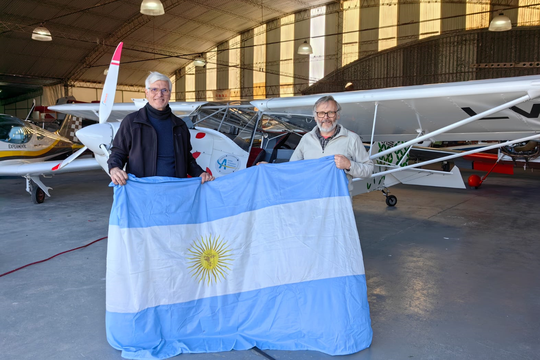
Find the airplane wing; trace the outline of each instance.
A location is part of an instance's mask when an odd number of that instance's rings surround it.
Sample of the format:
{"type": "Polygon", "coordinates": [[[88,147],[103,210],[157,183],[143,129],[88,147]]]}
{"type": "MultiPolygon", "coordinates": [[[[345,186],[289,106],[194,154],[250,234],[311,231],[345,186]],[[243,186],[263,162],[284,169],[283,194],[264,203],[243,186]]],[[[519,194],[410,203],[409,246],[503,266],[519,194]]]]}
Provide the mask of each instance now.
{"type": "MultiPolygon", "coordinates": [[[[79,104],[68,104],[49,106],[48,109],[65,114],[70,114],[75,116],[89,119],[99,121],[99,117],[98,113],[99,107],[99,103],[79,104]]],[[[112,106],[112,110],[108,122],[120,121],[127,115],[136,111],[145,104],[145,101],[135,101],[132,103],[117,103],[112,106]]],[[[171,102],[170,105],[171,109],[176,115],[181,116],[189,115],[207,102],[171,102]]]]}
{"type": "Polygon", "coordinates": [[[0,168],[0,176],[33,176],[48,175],[60,173],[95,170],[102,168],[100,166],[94,158],[83,158],[72,161],[69,166],[53,172],[52,168],[58,165],[58,161],[45,161],[33,162],[22,160],[9,160],[4,162],[0,168]]]}
{"type": "Polygon", "coordinates": [[[540,75],[405,87],[281,98],[254,100],[250,103],[266,114],[279,116],[285,121],[290,117],[304,117],[303,127],[309,129],[316,125],[313,116],[313,105],[323,95],[332,95],[341,106],[340,123],[370,143],[370,157],[377,166],[371,178],[358,182],[359,192],[382,190],[387,197],[387,204],[394,206],[396,201],[390,201],[386,187],[399,183],[436,186],[463,187],[461,176],[457,167],[446,173],[419,168],[423,166],[505,146],[540,138],[540,75]],[[456,154],[448,154],[440,158],[412,164],[407,163],[408,153],[414,145],[426,140],[435,141],[502,141],[495,144],[456,154]]]}
{"type": "Polygon", "coordinates": [[[540,94],[540,75],[530,76],[405,87],[281,98],[275,98],[250,101],[254,106],[268,114],[295,115],[306,115],[306,124],[310,122],[313,127],[313,105],[322,95],[332,95],[342,107],[340,122],[348,129],[360,135],[364,141],[405,141],[417,138],[421,134],[431,134],[429,138],[434,141],[489,140],[503,140],[514,139],[540,132],[540,102],[537,98],[540,94]],[[459,125],[437,133],[433,131],[459,123],[459,125]],[[478,114],[481,115],[479,121],[468,121],[478,114]]]}
{"type": "Polygon", "coordinates": [[[21,176],[25,178],[27,183],[26,189],[31,195],[34,203],[41,203],[45,200],[45,195],[50,196],[49,192],[52,188],[48,187],[41,181],[40,176],[45,175],[52,175],[50,174],[96,170],[102,168],[94,158],[82,158],[72,161],[68,166],[53,172],[52,168],[58,165],[58,161],[37,161],[33,162],[24,160],[9,160],[3,161],[0,167],[0,176],[21,176]]]}

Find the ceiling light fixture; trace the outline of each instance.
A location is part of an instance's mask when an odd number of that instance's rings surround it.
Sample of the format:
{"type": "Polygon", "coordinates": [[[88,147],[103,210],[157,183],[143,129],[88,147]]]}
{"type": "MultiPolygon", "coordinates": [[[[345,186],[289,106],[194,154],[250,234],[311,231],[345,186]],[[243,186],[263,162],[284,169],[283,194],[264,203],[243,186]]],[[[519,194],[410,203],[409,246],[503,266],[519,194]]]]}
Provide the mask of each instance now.
{"type": "Polygon", "coordinates": [[[157,16],[164,15],[165,13],[163,5],[160,0],[143,0],[141,4],[140,11],[141,14],[152,16],[157,16]]]}
{"type": "Polygon", "coordinates": [[[300,55],[308,55],[313,54],[313,50],[310,44],[307,43],[307,41],[303,41],[305,42],[299,46],[297,53],[300,55]]]}
{"type": "Polygon", "coordinates": [[[43,26],[41,25],[40,25],[33,30],[32,37],[33,40],[42,41],[52,41],[52,36],[49,30],[43,26]]]}
{"type": "Polygon", "coordinates": [[[202,67],[206,65],[206,60],[202,57],[202,53],[200,56],[196,57],[193,61],[194,65],[198,67],[202,67]]]}
{"type": "Polygon", "coordinates": [[[498,16],[494,17],[490,23],[489,27],[489,31],[506,31],[511,30],[512,26],[510,19],[501,12],[498,16]]]}

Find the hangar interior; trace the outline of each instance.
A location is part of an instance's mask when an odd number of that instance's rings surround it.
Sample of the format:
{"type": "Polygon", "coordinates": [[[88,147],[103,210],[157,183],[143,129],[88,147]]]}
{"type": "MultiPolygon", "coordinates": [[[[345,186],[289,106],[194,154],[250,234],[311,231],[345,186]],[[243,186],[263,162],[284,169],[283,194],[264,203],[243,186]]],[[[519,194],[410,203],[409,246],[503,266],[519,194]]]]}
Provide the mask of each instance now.
{"type": "MultiPolygon", "coordinates": [[[[174,85],[171,101],[231,101],[344,91],[348,86],[358,90],[537,74],[540,68],[540,0],[218,0],[162,0],[165,15],[151,16],[140,14],[141,0],[5,0],[0,3],[0,112],[24,118],[33,103],[45,106],[55,104],[58,98],[69,96],[84,102],[99,101],[110,57],[119,41],[124,43],[115,103],[144,97],[144,80],[151,70],[168,75],[174,85]],[[489,32],[490,22],[502,12],[512,23],[511,31],[489,32]],[[45,42],[31,39],[37,28],[46,28],[45,42]],[[312,54],[298,54],[300,46],[310,44],[312,54]]],[[[347,357],[358,359],[536,359],[540,350],[539,264],[540,248],[537,241],[538,172],[517,170],[515,177],[495,175],[479,190],[395,187],[401,203],[395,208],[386,207],[380,193],[361,194],[352,200],[365,259],[374,338],[372,348],[347,357]]],[[[108,345],[104,334],[106,241],[21,270],[0,278],[0,351],[8,359],[120,359],[120,354],[108,345]]],[[[112,192],[107,175],[101,171],[56,176],[49,184],[60,189],[54,200],[35,207],[21,190],[21,178],[0,179],[0,217],[4,226],[0,242],[0,274],[105,237],[112,192]]],[[[276,359],[330,359],[322,353],[268,351],[266,355],[276,359]]],[[[209,356],[236,359],[261,359],[261,354],[248,351],[213,354],[209,356]]],[[[189,358],[207,359],[209,355],[195,353],[189,358]]]]}
{"type": "Polygon", "coordinates": [[[33,98],[40,105],[53,105],[59,97],[68,96],[87,102],[99,100],[106,70],[113,50],[120,41],[125,42],[115,102],[126,102],[143,97],[143,83],[149,71],[159,71],[169,76],[174,84],[172,101],[231,100],[291,96],[301,94],[340,91],[350,82],[355,90],[535,74],[540,66],[537,45],[539,41],[540,9],[534,0],[405,1],[353,0],[348,1],[254,0],[192,1],[169,0],[163,2],[165,15],[151,16],[141,14],[139,0],[81,1],[52,0],[45,2],[12,0],[1,3],[0,42],[3,54],[0,64],[0,112],[25,117],[33,98]],[[488,32],[490,21],[500,13],[508,17],[513,25],[512,31],[488,32]],[[45,27],[51,34],[46,41],[32,40],[32,33],[39,27],[45,27]],[[310,45],[312,54],[298,54],[298,48],[305,43],[310,45]]]}

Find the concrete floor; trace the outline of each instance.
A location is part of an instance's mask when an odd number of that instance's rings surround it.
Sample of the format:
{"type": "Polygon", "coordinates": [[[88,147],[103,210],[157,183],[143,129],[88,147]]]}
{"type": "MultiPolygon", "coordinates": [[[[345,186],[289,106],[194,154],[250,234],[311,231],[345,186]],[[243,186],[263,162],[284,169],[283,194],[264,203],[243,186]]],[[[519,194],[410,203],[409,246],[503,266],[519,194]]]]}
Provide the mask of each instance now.
{"type": "MultiPolygon", "coordinates": [[[[517,176],[491,176],[479,190],[459,190],[398,186],[391,189],[399,200],[396,208],[387,208],[380,192],[355,196],[353,204],[363,248],[374,337],[371,348],[343,358],[383,360],[400,359],[490,359],[539,359],[540,355],[540,245],[538,238],[540,215],[540,173],[518,171],[517,176]]],[[[106,239],[83,249],[64,254],[44,263],[31,266],[0,278],[0,358],[8,360],[120,359],[120,353],[108,345],[105,336],[105,275],[106,239]]],[[[24,190],[24,181],[20,178],[0,178],[0,274],[106,236],[112,193],[104,172],[96,172],[67,174],[44,180],[55,189],[44,204],[34,205],[24,190]]],[[[263,359],[255,351],[242,351],[178,356],[193,359],[263,359]]],[[[267,351],[275,359],[330,359],[329,355],[306,351],[267,351]]],[[[464,178],[471,172],[463,171],[464,178]]]]}

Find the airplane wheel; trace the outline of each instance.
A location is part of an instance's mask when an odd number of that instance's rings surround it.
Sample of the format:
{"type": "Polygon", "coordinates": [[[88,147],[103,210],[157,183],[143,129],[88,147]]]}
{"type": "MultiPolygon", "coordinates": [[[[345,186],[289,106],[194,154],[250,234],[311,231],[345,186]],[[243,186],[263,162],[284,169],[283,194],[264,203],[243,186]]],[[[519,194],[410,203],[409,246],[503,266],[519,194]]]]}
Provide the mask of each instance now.
{"type": "Polygon", "coordinates": [[[450,170],[450,164],[448,162],[444,162],[442,165],[442,170],[446,172],[449,172],[450,170]]]}
{"type": "Polygon", "coordinates": [[[39,204],[44,202],[46,196],[43,190],[36,185],[35,184],[32,190],[32,200],[34,204],[39,204]]]}
{"type": "Polygon", "coordinates": [[[386,198],[386,203],[387,205],[392,207],[396,205],[397,203],[397,197],[393,195],[388,195],[386,198]]]}

